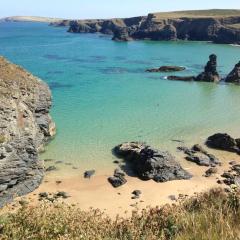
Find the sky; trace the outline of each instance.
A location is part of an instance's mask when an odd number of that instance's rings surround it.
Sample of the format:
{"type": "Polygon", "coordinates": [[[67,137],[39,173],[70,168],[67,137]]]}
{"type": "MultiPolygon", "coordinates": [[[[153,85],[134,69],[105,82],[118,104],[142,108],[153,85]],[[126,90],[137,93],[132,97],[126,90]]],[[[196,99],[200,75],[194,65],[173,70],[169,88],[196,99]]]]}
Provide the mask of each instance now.
{"type": "Polygon", "coordinates": [[[160,12],[180,10],[205,9],[219,8],[236,9],[240,9],[240,0],[0,0],[0,17],[15,16],[33,16],[56,17],[76,19],[97,18],[126,17],[145,15],[151,12],[160,12]]]}

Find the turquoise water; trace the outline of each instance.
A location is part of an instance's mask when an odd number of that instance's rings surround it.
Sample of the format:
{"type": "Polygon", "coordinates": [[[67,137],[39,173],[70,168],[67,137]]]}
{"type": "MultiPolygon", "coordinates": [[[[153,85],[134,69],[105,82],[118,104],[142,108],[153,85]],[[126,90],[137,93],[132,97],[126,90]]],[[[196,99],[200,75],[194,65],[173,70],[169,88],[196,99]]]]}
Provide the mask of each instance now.
{"type": "Polygon", "coordinates": [[[231,85],[218,85],[210,83],[192,83],[169,81],[164,78],[165,74],[151,73],[145,73],[144,69],[164,65],[177,65],[186,66],[187,70],[181,74],[195,74],[201,71],[208,58],[208,54],[215,53],[219,56],[219,71],[225,76],[239,60],[240,52],[240,47],[194,42],[161,42],[139,41],[124,43],[113,42],[108,36],[93,34],[73,34],[67,33],[65,28],[56,28],[37,23],[0,23],[0,54],[21,65],[44,80],[51,86],[54,101],[52,115],[57,125],[57,135],[47,148],[47,152],[42,155],[43,158],[51,158],[73,163],[77,166],[104,168],[112,164],[113,157],[111,153],[112,147],[124,141],[131,141],[136,140],[145,141],[157,147],[173,150],[176,145],[170,139],[180,139],[190,142],[203,140],[210,134],[218,131],[229,132],[239,132],[240,106],[240,87],[231,85]]]}

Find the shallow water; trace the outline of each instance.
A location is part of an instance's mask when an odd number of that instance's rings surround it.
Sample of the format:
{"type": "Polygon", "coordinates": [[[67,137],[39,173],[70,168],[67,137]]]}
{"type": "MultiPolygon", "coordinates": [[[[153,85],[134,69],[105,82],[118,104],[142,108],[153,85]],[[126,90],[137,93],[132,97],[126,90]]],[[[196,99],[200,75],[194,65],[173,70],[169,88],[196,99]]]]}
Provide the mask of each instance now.
{"type": "Polygon", "coordinates": [[[208,135],[218,131],[234,133],[239,132],[240,106],[240,87],[232,85],[218,85],[210,83],[192,83],[169,81],[164,78],[167,74],[151,73],[144,73],[145,69],[162,65],[180,65],[188,68],[180,74],[192,75],[200,72],[207,60],[210,53],[217,53],[219,60],[219,71],[225,76],[239,60],[240,48],[227,45],[218,45],[200,42],[161,42],[139,41],[125,43],[113,42],[110,37],[96,34],[73,34],[67,33],[65,28],[56,28],[38,23],[0,23],[0,54],[21,65],[47,82],[52,89],[54,102],[52,115],[57,125],[57,135],[47,148],[46,153],[42,154],[42,158],[51,158],[72,163],[76,166],[87,168],[104,169],[111,165],[115,158],[111,153],[111,149],[116,145],[125,141],[143,141],[160,148],[174,151],[177,144],[171,141],[173,139],[184,140],[188,143],[203,141],[208,135]]]}

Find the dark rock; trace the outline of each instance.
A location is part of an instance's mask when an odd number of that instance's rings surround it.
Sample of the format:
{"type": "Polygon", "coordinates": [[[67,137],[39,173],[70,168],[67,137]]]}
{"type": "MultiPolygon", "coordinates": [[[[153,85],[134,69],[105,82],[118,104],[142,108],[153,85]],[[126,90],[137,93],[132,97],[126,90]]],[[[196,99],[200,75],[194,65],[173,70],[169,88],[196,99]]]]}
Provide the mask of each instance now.
{"type": "Polygon", "coordinates": [[[236,172],[240,175],[240,164],[236,164],[232,166],[232,170],[236,172]]]}
{"type": "Polygon", "coordinates": [[[46,168],[46,172],[53,171],[54,171],[58,169],[54,166],[48,166],[50,167],[46,168]]]}
{"type": "Polygon", "coordinates": [[[183,67],[177,66],[160,66],[162,67],[151,69],[147,69],[146,72],[172,72],[183,71],[187,68],[183,67]]]}
{"type": "Polygon", "coordinates": [[[225,80],[225,82],[234,83],[240,84],[240,60],[239,63],[236,64],[234,68],[227,76],[225,80]]]}
{"type": "Polygon", "coordinates": [[[205,176],[207,177],[211,177],[210,176],[217,173],[218,169],[216,167],[212,167],[210,168],[205,172],[205,176]]]}
{"type": "Polygon", "coordinates": [[[197,144],[195,144],[194,146],[193,144],[192,150],[198,152],[200,152],[204,154],[207,154],[207,152],[201,145],[197,144]]]}
{"type": "Polygon", "coordinates": [[[217,56],[214,54],[213,54],[209,56],[209,60],[206,65],[205,68],[204,72],[203,72],[199,75],[196,77],[196,81],[213,82],[218,82],[220,81],[220,77],[217,71],[217,56]]]}
{"type": "Polygon", "coordinates": [[[230,160],[229,165],[236,165],[238,163],[235,161],[231,161],[230,160]]]}
{"type": "Polygon", "coordinates": [[[63,191],[62,191],[60,192],[59,192],[54,196],[58,197],[56,198],[61,197],[65,199],[70,197],[71,196],[67,193],[63,191]]]}
{"type": "Polygon", "coordinates": [[[233,152],[238,152],[239,150],[239,149],[236,142],[234,138],[233,138],[229,135],[225,133],[217,133],[207,138],[206,145],[209,147],[222,150],[233,152]]]}
{"type": "Polygon", "coordinates": [[[46,192],[41,192],[40,194],[39,192],[39,197],[42,198],[47,198],[48,197],[48,193],[46,192]]]}
{"type": "Polygon", "coordinates": [[[90,171],[85,171],[84,174],[84,178],[89,178],[89,179],[94,175],[96,171],[94,170],[88,170],[90,171]]]}
{"type": "Polygon", "coordinates": [[[122,28],[118,28],[114,31],[114,35],[112,39],[112,40],[119,41],[129,41],[133,39],[130,36],[129,38],[128,28],[126,27],[120,27],[122,28]]]}
{"type": "Polygon", "coordinates": [[[125,175],[126,174],[119,169],[115,169],[114,172],[114,176],[116,177],[120,177],[118,176],[124,177],[125,175]]]}
{"type": "Polygon", "coordinates": [[[174,195],[170,195],[169,198],[170,200],[175,201],[177,200],[176,196],[174,195]]]}
{"type": "Polygon", "coordinates": [[[191,156],[186,156],[186,160],[189,161],[193,162],[200,166],[216,166],[216,164],[212,163],[211,163],[210,159],[206,156],[201,156],[189,155],[191,156]]]}
{"type": "Polygon", "coordinates": [[[119,175],[120,176],[117,176],[109,177],[108,180],[112,186],[116,188],[121,186],[127,183],[127,181],[124,177],[119,175]]]}
{"type": "Polygon", "coordinates": [[[134,195],[139,196],[143,193],[139,190],[134,190],[132,193],[134,195]]]}
{"type": "Polygon", "coordinates": [[[182,81],[194,81],[195,80],[195,76],[167,76],[168,81],[169,80],[182,81]]]}
{"type": "Polygon", "coordinates": [[[143,143],[135,142],[131,142],[127,143],[124,143],[117,146],[112,151],[118,156],[124,158],[125,161],[130,164],[133,171],[137,174],[140,179],[144,180],[148,180],[152,179],[158,182],[164,182],[172,180],[183,179],[187,179],[191,178],[191,175],[181,167],[179,163],[177,163],[175,159],[171,154],[167,152],[163,152],[153,149],[149,146],[143,143]]]}

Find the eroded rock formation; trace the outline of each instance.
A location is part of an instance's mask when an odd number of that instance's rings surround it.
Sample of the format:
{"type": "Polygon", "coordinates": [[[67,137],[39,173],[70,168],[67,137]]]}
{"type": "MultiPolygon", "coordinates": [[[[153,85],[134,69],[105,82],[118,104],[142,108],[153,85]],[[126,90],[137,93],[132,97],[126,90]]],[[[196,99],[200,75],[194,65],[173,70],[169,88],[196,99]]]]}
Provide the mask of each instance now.
{"type": "Polygon", "coordinates": [[[170,153],[152,149],[151,147],[143,143],[135,142],[129,142],[125,143],[119,145],[115,147],[113,151],[117,156],[121,157],[128,163],[129,163],[132,169],[137,175],[140,179],[144,180],[148,180],[152,179],[157,182],[164,182],[173,180],[188,179],[192,178],[190,174],[180,166],[180,165],[170,153]]]}
{"type": "Polygon", "coordinates": [[[234,68],[228,75],[225,80],[227,82],[231,83],[235,83],[240,84],[240,60],[239,63],[236,64],[234,68]]]}
{"type": "Polygon", "coordinates": [[[26,194],[38,187],[42,180],[44,171],[42,162],[38,158],[38,152],[42,150],[44,145],[55,133],[55,126],[49,114],[51,103],[51,94],[47,85],[39,79],[35,77],[20,67],[9,62],[0,56],[0,207],[13,199],[13,197],[26,194]]]}
{"type": "Polygon", "coordinates": [[[203,72],[197,76],[195,80],[198,81],[212,82],[216,82],[220,81],[220,77],[217,71],[217,56],[215,54],[211,54],[209,57],[209,61],[207,63],[205,67],[204,72],[203,72]]]}

